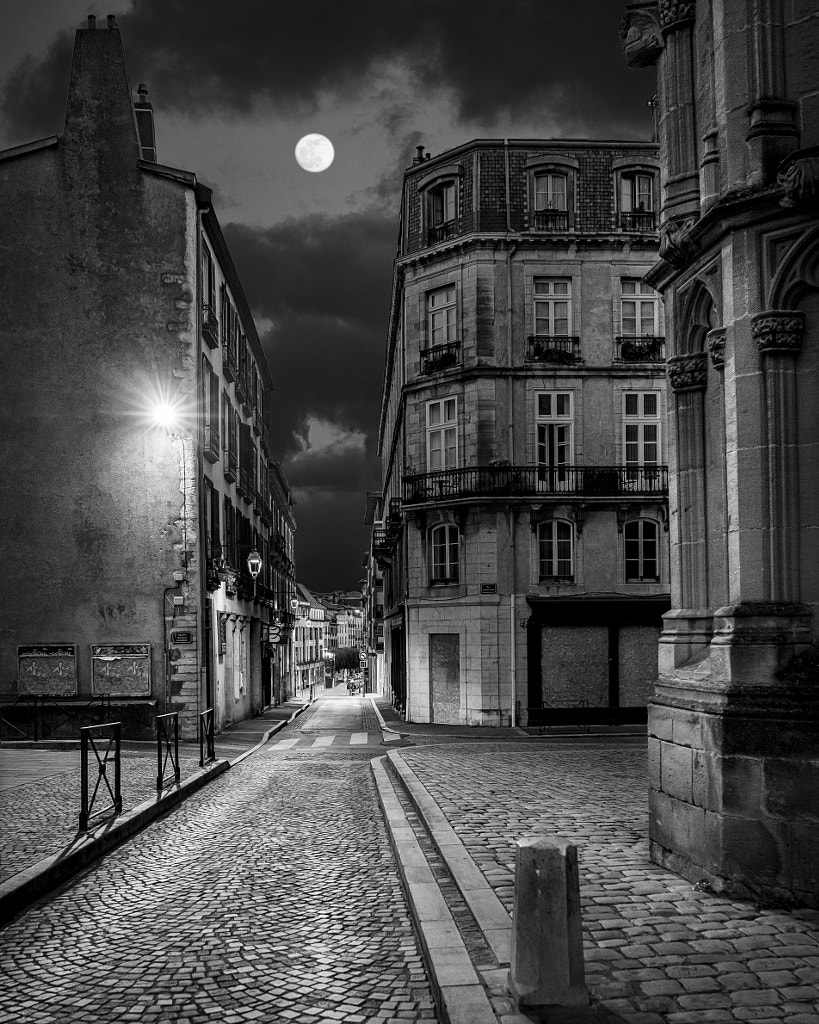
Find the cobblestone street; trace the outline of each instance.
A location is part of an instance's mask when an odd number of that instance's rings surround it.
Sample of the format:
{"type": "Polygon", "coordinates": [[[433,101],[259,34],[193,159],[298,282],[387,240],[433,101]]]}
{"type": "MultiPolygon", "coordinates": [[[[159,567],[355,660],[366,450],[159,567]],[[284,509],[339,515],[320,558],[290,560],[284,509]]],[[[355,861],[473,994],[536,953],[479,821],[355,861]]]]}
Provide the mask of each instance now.
{"type": "Polygon", "coordinates": [[[433,1001],[401,891],[368,764],[373,751],[284,751],[272,756],[251,756],[55,895],[41,902],[0,932],[3,975],[0,985],[0,1020],[10,1022],[98,1022],[133,1021],[236,1024],[245,1021],[330,1021],[347,1024],[393,1020],[435,1021],[433,1001]]]}

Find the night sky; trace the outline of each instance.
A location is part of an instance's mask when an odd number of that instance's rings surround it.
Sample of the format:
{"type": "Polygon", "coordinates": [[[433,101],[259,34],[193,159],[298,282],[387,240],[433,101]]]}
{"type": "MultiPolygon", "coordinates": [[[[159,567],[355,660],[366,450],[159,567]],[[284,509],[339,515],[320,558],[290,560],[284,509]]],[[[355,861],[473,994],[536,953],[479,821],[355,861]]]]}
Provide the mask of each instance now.
{"type": "Polygon", "coordinates": [[[366,490],[378,489],[377,426],[402,173],[421,143],[433,156],[477,137],[648,139],[654,71],[625,68],[617,29],[626,0],[270,0],[139,0],[96,7],[87,0],[28,0],[5,12],[0,44],[0,149],[61,132],[74,32],[94,12],[100,32],[112,13],[122,33],[132,88],[145,81],[154,107],[159,162],[195,172],[214,192],[214,201],[269,359],[276,387],[273,440],[297,499],[296,563],[299,581],[318,591],[357,588],[369,530],[363,526],[366,490]],[[294,148],[300,136],[319,131],[333,141],[336,161],[322,173],[305,172],[295,163],[294,148]]]}

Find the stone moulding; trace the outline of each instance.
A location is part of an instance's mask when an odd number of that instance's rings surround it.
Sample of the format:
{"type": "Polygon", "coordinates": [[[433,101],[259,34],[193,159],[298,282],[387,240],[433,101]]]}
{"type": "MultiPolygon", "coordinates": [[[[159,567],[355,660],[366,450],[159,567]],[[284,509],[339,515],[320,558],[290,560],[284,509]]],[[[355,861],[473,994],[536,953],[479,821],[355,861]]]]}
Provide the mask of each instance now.
{"type": "Polygon", "coordinates": [[[770,310],[758,314],[752,318],[752,335],[757,342],[760,353],[770,355],[796,353],[800,351],[805,327],[805,314],[798,310],[770,310]]]}
{"type": "Polygon", "coordinates": [[[703,352],[672,357],[667,364],[667,373],[672,391],[678,392],[705,388],[707,383],[707,355],[703,352]]]}
{"type": "Polygon", "coordinates": [[[713,365],[716,369],[720,370],[724,369],[724,353],[726,338],[726,328],[717,328],[707,333],[706,338],[706,346],[713,365]]]}
{"type": "Polygon", "coordinates": [[[695,14],[695,0],[658,0],[658,12],[661,25],[664,34],[693,22],[695,14]]]}

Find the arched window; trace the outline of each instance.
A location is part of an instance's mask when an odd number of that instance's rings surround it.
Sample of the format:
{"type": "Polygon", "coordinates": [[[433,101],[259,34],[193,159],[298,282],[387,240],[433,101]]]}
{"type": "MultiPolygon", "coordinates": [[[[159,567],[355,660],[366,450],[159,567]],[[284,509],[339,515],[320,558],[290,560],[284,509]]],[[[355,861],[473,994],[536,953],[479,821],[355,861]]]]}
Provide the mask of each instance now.
{"type": "Polygon", "coordinates": [[[542,582],[553,580],[574,580],[574,534],[573,525],[566,520],[554,519],[538,524],[538,545],[539,579],[542,582]]]}
{"type": "Polygon", "coordinates": [[[454,584],[459,582],[459,532],[457,526],[445,523],[434,526],[429,533],[429,553],[430,581],[431,585],[454,584]]]}
{"type": "Polygon", "coordinates": [[[658,524],[652,520],[637,519],[624,523],[624,540],[625,574],[626,582],[659,582],[659,561],[658,524]]]}

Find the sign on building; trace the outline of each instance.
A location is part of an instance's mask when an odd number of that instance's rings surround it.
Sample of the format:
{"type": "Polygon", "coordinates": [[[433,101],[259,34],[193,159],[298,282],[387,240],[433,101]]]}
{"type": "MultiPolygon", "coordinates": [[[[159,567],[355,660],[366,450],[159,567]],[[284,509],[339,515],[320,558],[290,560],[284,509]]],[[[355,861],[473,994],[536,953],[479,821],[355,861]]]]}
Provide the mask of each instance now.
{"type": "Polygon", "coordinates": [[[76,644],[38,644],[18,646],[18,676],[17,691],[19,695],[36,695],[59,696],[77,695],[76,644]]]}

